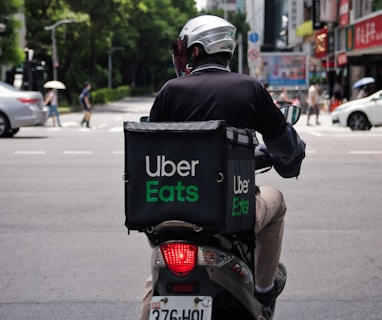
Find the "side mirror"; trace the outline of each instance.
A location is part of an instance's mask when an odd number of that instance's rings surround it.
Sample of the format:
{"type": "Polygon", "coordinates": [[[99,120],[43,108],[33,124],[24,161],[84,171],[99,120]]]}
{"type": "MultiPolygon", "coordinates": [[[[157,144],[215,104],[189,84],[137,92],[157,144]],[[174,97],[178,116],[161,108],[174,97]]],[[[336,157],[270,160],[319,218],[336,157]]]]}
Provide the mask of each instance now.
{"type": "Polygon", "coordinates": [[[280,110],[283,114],[286,119],[286,121],[292,124],[293,125],[298,122],[299,119],[301,114],[301,108],[293,105],[286,105],[282,107],[281,106],[280,110]]]}

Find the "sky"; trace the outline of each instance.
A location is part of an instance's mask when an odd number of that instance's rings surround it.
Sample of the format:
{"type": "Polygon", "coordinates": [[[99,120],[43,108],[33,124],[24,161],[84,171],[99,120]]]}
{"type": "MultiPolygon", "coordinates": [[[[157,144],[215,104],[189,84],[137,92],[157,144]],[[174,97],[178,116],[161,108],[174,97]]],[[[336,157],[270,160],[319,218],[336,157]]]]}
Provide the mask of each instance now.
{"type": "Polygon", "coordinates": [[[206,1],[208,0],[195,0],[195,1],[197,5],[197,9],[200,10],[206,5],[206,1]]]}

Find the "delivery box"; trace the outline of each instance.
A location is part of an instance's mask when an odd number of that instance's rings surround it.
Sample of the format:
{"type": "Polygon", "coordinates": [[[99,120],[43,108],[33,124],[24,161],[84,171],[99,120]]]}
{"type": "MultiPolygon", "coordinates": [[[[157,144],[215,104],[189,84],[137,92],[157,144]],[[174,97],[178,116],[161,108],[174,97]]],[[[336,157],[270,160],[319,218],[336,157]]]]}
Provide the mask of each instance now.
{"type": "Polygon", "coordinates": [[[257,141],[254,130],[239,129],[227,126],[224,121],[203,121],[199,122],[170,122],[154,123],[124,122],[125,148],[125,205],[126,225],[128,229],[143,231],[164,221],[173,220],[185,221],[215,232],[225,233],[249,230],[253,228],[255,220],[255,172],[254,151],[257,141]]]}

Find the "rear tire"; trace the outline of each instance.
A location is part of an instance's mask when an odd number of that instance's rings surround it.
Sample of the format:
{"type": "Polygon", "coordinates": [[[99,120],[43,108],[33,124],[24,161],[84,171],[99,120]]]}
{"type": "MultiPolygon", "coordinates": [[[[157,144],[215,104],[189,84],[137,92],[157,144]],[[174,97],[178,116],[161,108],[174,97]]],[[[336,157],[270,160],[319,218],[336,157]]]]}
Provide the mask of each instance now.
{"type": "Polygon", "coordinates": [[[15,129],[10,129],[9,131],[9,135],[12,136],[16,134],[18,131],[19,133],[20,128],[13,128],[15,129]]]}
{"type": "Polygon", "coordinates": [[[369,130],[371,129],[371,125],[367,117],[364,113],[360,112],[356,112],[352,114],[351,114],[348,119],[348,125],[351,129],[352,130],[369,130]]]}
{"type": "Polygon", "coordinates": [[[4,114],[0,112],[0,137],[6,137],[10,136],[10,124],[8,119],[5,114],[4,114]]]}

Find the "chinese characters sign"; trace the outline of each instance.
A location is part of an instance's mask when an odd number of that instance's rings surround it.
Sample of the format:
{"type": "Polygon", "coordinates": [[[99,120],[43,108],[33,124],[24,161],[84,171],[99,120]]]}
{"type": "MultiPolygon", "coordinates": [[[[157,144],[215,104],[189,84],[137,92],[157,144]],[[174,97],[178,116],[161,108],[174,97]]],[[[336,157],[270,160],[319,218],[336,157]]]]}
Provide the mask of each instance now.
{"type": "Polygon", "coordinates": [[[354,25],[354,50],[364,49],[378,46],[382,46],[382,15],[377,16],[358,23],[354,25]]]}
{"type": "Polygon", "coordinates": [[[327,29],[324,29],[316,33],[315,38],[315,57],[318,59],[326,57],[327,53],[327,38],[328,34],[327,29]]]}

